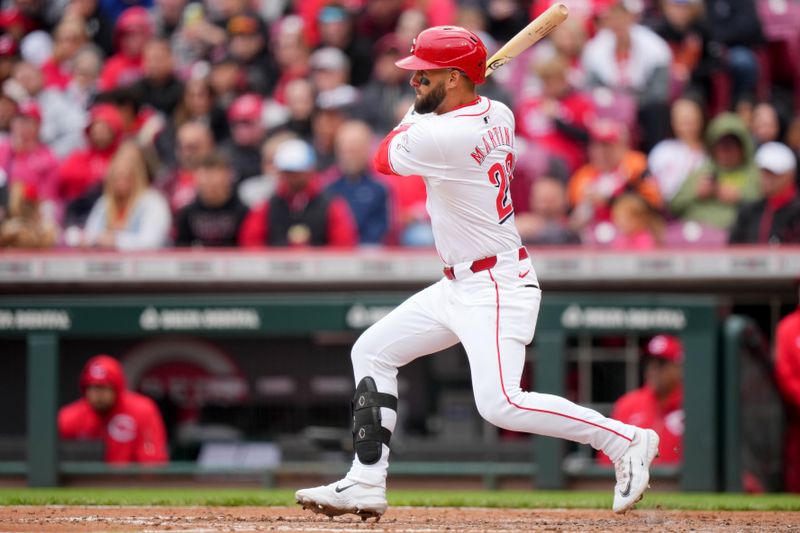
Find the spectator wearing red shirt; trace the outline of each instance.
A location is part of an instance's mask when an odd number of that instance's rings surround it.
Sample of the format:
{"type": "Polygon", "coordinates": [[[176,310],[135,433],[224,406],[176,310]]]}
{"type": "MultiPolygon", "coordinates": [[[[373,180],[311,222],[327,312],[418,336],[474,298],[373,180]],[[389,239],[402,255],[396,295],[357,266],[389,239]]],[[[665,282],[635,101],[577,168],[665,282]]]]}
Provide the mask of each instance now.
{"type": "Polygon", "coordinates": [[[107,355],[98,355],[88,361],[81,374],[80,383],[82,398],[61,408],[58,415],[59,436],[64,439],[104,440],[106,460],[109,463],[122,464],[134,462],[156,464],[168,462],[165,430],[161,416],[154,402],[146,396],[127,390],[126,381],[120,362],[107,355]]]}
{"type": "Polygon", "coordinates": [[[775,366],[777,381],[785,402],[787,413],[787,422],[785,438],[784,458],[785,484],[784,489],[788,492],[800,493],[800,307],[779,321],[777,328],[775,341],[776,345],[775,366]]]}
{"type": "Polygon", "coordinates": [[[107,91],[119,87],[129,86],[138,80],[142,75],[142,64],[144,45],[153,36],[154,29],[149,15],[145,9],[137,6],[125,10],[118,19],[115,26],[115,47],[117,52],[105,62],[99,81],[99,86],[102,91],[107,91]]]}
{"type": "Polygon", "coordinates": [[[275,194],[265,203],[250,212],[244,222],[239,239],[241,246],[327,246],[349,247],[357,245],[358,235],[354,218],[345,200],[336,197],[324,191],[314,171],[316,160],[313,150],[309,144],[296,138],[284,142],[278,147],[273,162],[279,174],[279,183],[275,194]]]}
{"type": "Polygon", "coordinates": [[[539,96],[527,99],[520,103],[516,113],[519,118],[518,129],[520,133],[561,159],[566,163],[570,172],[574,172],[585,160],[586,145],[589,138],[587,127],[594,114],[594,107],[590,98],[571,87],[567,77],[569,64],[560,56],[555,56],[536,64],[536,71],[543,84],[543,93],[539,96]]]}
{"type": "MultiPolygon", "coordinates": [[[[651,428],[657,432],[660,438],[660,455],[655,459],[654,464],[676,464],[682,461],[683,449],[682,444],[684,429],[682,363],[684,358],[683,344],[677,337],[669,335],[655,335],[648,343],[645,350],[645,383],[641,388],[628,392],[615,402],[611,417],[624,423],[651,428]]],[[[598,454],[598,463],[610,464],[608,457],[603,454],[598,454]]]]}
{"type": "Polygon", "coordinates": [[[38,105],[30,100],[19,105],[17,113],[11,122],[11,133],[8,138],[0,140],[0,173],[10,185],[17,183],[35,186],[42,201],[46,216],[50,219],[59,218],[61,203],[57,195],[58,173],[58,163],[51,149],[39,140],[42,114],[38,105]]]}
{"type": "Polygon", "coordinates": [[[124,126],[122,117],[117,108],[110,104],[97,104],[90,111],[90,121],[86,128],[86,134],[88,145],[85,149],[74,152],[64,160],[60,168],[59,195],[64,201],[70,201],[81,196],[94,185],[100,183],[104,177],[110,161],[122,139],[124,126]]]}

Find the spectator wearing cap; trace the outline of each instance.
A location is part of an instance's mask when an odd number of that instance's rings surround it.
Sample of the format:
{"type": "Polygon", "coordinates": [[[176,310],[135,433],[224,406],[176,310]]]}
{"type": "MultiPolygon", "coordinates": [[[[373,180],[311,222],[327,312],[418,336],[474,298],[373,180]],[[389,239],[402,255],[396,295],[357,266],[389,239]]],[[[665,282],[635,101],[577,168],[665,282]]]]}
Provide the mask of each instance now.
{"type": "Polygon", "coordinates": [[[322,8],[319,12],[317,18],[317,23],[320,41],[319,47],[333,47],[343,51],[349,60],[350,67],[349,72],[349,79],[352,85],[359,87],[365,84],[370,77],[374,61],[371,41],[354,32],[354,21],[350,12],[343,6],[335,3],[331,3],[322,8]]]}
{"type": "Polygon", "coordinates": [[[236,184],[247,178],[260,173],[260,148],[266,133],[262,115],[263,103],[261,96],[253,93],[248,93],[237,98],[228,110],[228,119],[231,130],[231,138],[223,144],[223,148],[228,154],[232,162],[236,184]]]}
{"type": "Polygon", "coordinates": [[[761,197],[758,184],[758,170],[754,161],[754,148],[752,140],[743,121],[734,113],[722,113],[712,120],[706,131],[705,142],[710,157],[705,163],[687,177],[671,201],[670,208],[673,214],[683,221],[690,221],[728,231],[735,220],[739,202],[755,200],[761,197]]]}
{"type": "Polygon", "coordinates": [[[131,86],[132,93],[139,100],[140,106],[150,108],[161,113],[166,117],[170,117],[173,113],[181,100],[183,93],[183,83],[175,76],[173,56],[169,42],[163,39],[153,39],[145,43],[142,54],[142,77],[131,86]]]}
{"type": "Polygon", "coordinates": [[[153,36],[154,30],[150,15],[144,8],[137,6],[124,10],[116,21],[114,34],[115,54],[108,58],[103,67],[99,81],[99,86],[102,91],[106,91],[120,87],[130,86],[142,76],[142,55],[146,43],[153,36]]]}
{"type": "Polygon", "coordinates": [[[298,138],[292,131],[276,131],[263,142],[261,149],[261,175],[250,177],[240,183],[237,191],[239,199],[249,208],[255,208],[268,200],[274,193],[277,187],[279,178],[274,163],[274,157],[278,147],[285,141],[298,138]]]}
{"type": "Polygon", "coordinates": [[[800,306],[779,321],[775,334],[775,373],[776,381],[783,397],[786,410],[787,418],[784,441],[784,491],[795,493],[800,493],[800,306]]]}
{"type": "Polygon", "coordinates": [[[346,200],[355,218],[361,245],[384,244],[389,229],[388,196],[387,188],[372,175],[369,167],[372,160],[374,140],[372,131],[366,123],[359,121],[350,121],[343,124],[337,131],[335,141],[335,151],[336,161],[334,179],[327,188],[331,193],[346,200]]]}
{"type": "Polygon", "coordinates": [[[588,152],[588,162],[577,170],[570,178],[568,184],[568,195],[570,204],[573,208],[571,222],[576,230],[588,229],[598,223],[610,221],[610,210],[613,199],[624,193],[635,193],[642,197],[653,208],[660,209],[662,203],[657,184],[647,172],[646,156],[642,153],[629,148],[629,139],[627,129],[622,123],[607,119],[600,119],[591,123],[589,130],[590,136],[588,152]]]}
{"type": "Polygon", "coordinates": [[[60,164],[58,191],[59,197],[67,203],[64,221],[65,226],[75,224],[82,226],[92,206],[101,193],[102,183],[111,160],[123,138],[124,128],[122,116],[116,108],[109,104],[97,104],[90,111],[90,119],[85,131],[88,146],[71,154],[60,164]]]}
{"type": "Polygon", "coordinates": [[[41,68],[43,74],[45,87],[53,87],[60,90],[65,90],[72,78],[72,64],[77,53],[88,41],[88,35],[85,22],[82,18],[73,16],[63,19],[54,30],[52,56],[44,62],[41,68]]]}
{"type": "MultiPolygon", "coordinates": [[[[397,122],[395,115],[398,108],[401,104],[406,104],[406,100],[410,93],[409,89],[407,72],[396,66],[395,62],[401,58],[406,50],[397,35],[393,33],[381,38],[374,46],[375,60],[371,78],[361,90],[360,104],[355,111],[357,117],[366,121],[378,135],[384,135],[394,128],[397,122]]],[[[408,106],[401,110],[403,114],[407,111],[408,106]]]]}
{"type": "Polygon", "coordinates": [[[763,198],[742,204],[739,208],[736,220],[729,237],[729,244],[767,243],[772,244],[800,243],[800,198],[797,193],[796,178],[796,156],[786,145],[776,142],[769,142],[762,145],[756,152],[755,161],[760,171],[760,181],[763,198]]]}
{"type": "Polygon", "coordinates": [[[633,0],[605,0],[596,4],[600,30],[585,46],[582,56],[582,63],[587,75],[587,82],[590,87],[606,87],[614,91],[631,95],[636,99],[638,106],[638,119],[642,132],[642,147],[646,152],[657,142],[666,137],[668,130],[669,71],[672,58],[670,48],[662,38],[648,28],[636,22],[640,2],[633,0]]]}
{"type": "Polygon", "coordinates": [[[516,113],[518,123],[517,128],[520,135],[537,144],[566,163],[569,172],[573,172],[585,162],[586,145],[589,137],[588,128],[589,121],[594,118],[594,106],[590,98],[574,89],[568,81],[568,65],[566,60],[560,56],[556,56],[540,61],[536,66],[536,73],[542,81],[543,88],[541,95],[522,100],[517,106],[516,113]]]}
{"type": "Polygon", "coordinates": [[[315,156],[312,147],[304,141],[293,139],[279,145],[274,156],[274,165],[279,175],[279,182],[275,194],[265,203],[250,211],[244,223],[240,237],[240,245],[251,247],[272,246],[279,247],[331,246],[340,247],[351,247],[357,245],[358,237],[356,223],[346,202],[323,190],[315,171],[315,156]]]}
{"type": "MultiPolygon", "coordinates": [[[[682,342],[675,336],[662,334],[652,337],[647,344],[644,353],[644,385],[640,388],[626,393],[615,402],[611,417],[625,423],[654,429],[660,438],[659,455],[653,464],[680,464],[683,456],[684,415],[683,406],[683,379],[682,372],[684,353],[682,342]]],[[[602,453],[597,455],[599,463],[610,464],[610,459],[602,453]]]]}
{"type": "Polygon", "coordinates": [[[242,224],[248,212],[247,207],[240,201],[233,188],[231,166],[223,152],[213,152],[201,159],[195,172],[197,187],[197,194],[195,200],[180,211],[176,218],[176,229],[175,246],[230,247],[236,246],[242,224]]]}
{"type": "Polygon", "coordinates": [[[40,130],[42,115],[38,105],[32,101],[26,101],[19,105],[17,112],[11,122],[11,132],[8,138],[0,140],[0,174],[11,187],[17,182],[25,186],[35,187],[47,220],[56,220],[60,217],[62,205],[57,190],[59,180],[57,159],[51,149],[40,140],[40,130]]]}
{"type": "Polygon", "coordinates": [[[246,13],[233,16],[227,21],[227,32],[229,36],[228,49],[231,58],[241,66],[244,73],[246,89],[262,95],[269,95],[275,86],[278,76],[278,71],[273,58],[268,49],[267,45],[269,41],[267,28],[263,21],[255,15],[246,13]]]}
{"type": "Polygon", "coordinates": [[[150,186],[147,167],[141,148],[133,141],[125,141],[119,148],[111,161],[105,178],[103,194],[96,202],[89,215],[83,234],[83,244],[88,247],[126,251],[151,250],[163,248],[167,245],[171,223],[171,216],[167,202],[160,193],[150,186]]]}

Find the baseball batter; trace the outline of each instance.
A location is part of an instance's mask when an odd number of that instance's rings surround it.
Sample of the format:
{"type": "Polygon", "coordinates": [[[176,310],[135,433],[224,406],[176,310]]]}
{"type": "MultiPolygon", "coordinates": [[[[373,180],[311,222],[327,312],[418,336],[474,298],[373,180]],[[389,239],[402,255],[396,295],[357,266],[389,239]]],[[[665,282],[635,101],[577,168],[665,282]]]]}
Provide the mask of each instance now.
{"type": "Polygon", "coordinates": [[[516,158],[514,114],[503,103],[476,95],[475,86],[485,80],[486,47],[474,33],[458,27],[435,27],[422,31],[413,43],[411,55],[396,62],[399,67],[414,71],[410,82],[416,93],[415,103],[404,119],[383,141],[374,157],[380,171],[405,176],[421,175],[427,188],[427,202],[437,250],[444,264],[444,278],[416,294],[363,333],[351,349],[356,389],[353,404],[354,463],[345,478],[329,485],[296,491],[296,501],[305,508],[331,516],[347,513],[379,518],[387,508],[385,491],[391,435],[396,422],[398,368],[420,357],[462,343],[468,356],[476,405],[482,417],[501,428],[567,439],[587,444],[606,453],[614,461],[617,481],[612,509],[623,513],[632,507],[648,488],[650,464],[658,453],[658,437],[654,431],[630,426],[556,396],[523,391],[520,387],[526,345],[532,341],[542,293],[533,266],[516,230],[509,189],[516,158]]]}

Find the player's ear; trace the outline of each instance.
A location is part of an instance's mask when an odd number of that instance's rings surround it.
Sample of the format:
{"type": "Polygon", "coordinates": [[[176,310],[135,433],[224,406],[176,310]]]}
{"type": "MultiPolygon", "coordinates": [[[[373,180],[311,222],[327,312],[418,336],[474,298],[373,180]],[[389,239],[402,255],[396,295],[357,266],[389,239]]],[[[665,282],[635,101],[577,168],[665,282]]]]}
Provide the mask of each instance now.
{"type": "Polygon", "coordinates": [[[462,73],[456,69],[450,69],[447,84],[448,88],[454,88],[458,86],[459,80],[462,77],[462,73]]]}

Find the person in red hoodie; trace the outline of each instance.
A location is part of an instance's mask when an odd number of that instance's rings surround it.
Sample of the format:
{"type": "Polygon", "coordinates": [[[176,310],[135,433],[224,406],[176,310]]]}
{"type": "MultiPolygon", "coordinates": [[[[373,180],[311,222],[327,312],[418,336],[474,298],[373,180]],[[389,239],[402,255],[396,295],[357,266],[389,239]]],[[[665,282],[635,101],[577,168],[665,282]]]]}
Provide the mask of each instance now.
{"type": "Polygon", "coordinates": [[[800,307],[785,317],[779,322],[776,330],[775,347],[775,367],[776,379],[784,399],[787,413],[787,422],[784,440],[784,491],[796,493],[800,492],[800,307]]]}
{"type": "Polygon", "coordinates": [[[346,201],[330,194],[323,189],[314,171],[316,158],[313,148],[307,142],[297,139],[290,139],[278,145],[273,162],[279,174],[279,182],[275,193],[267,202],[254,208],[246,217],[239,234],[239,244],[248,247],[273,246],[327,246],[352,247],[358,243],[358,232],[354,217],[346,201]]]}
{"type": "Polygon", "coordinates": [[[105,444],[105,458],[108,463],[119,464],[134,463],[160,464],[168,461],[165,429],[160,413],[154,402],[146,396],[127,390],[126,381],[122,367],[117,360],[107,355],[98,355],[89,360],[81,373],[80,382],[82,398],[61,408],[58,415],[59,436],[63,439],[103,440],[105,444]]]}
{"type": "Polygon", "coordinates": [[[102,193],[103,181],[110,162],[117,150],[124,134],[124,123],[121,113],[114,105],[101,103],[93,106],[90,111],[89,122],[85,130],[88,146],[72,153],[62,162],[59,171],[58,194],[65,203],[65,210],[63,220],[64,226],[83,226],[94,203],[102,193]]]}
{"type": "MultiPolygon", "coordinates": [[[[682,461],[684,424],[682,364],[684,357],[683,345],[677,337],[669,335],[655,335],[648,343],[645,350],[644,386],[627,393],[615,402],[611,417],[625,423],[654,429],[660,437],[660,455],[654,460],[653,464],[678,464],[682,461]]],[[[596,458],[600,464],[610,464],[609,458],[600,452],[596,458]]]]}
{"type": "Polygon", "coordinates": [[[82,195],[95,184],[102,182],[110,161],[121,141],[124,131],[124,125],[122,116],[117,108],[110,104],[97,104],[91,108],[89,122],[85,130],[88,146],[84,149],[74,152],[62,162],[60,170],[59,193],[62,199],[70,201],[82,195]]]}
{"type": "Polygon", "coordinates": [[[108,91],[118,87],[130,86],[143,75],[142,67],[143,51],[146,43],[153,35],[154,31],[153,24],[146,9],[142,7],[137,6],[126,9],[116,21],[114,38],[116,53],[106,61],[99,79],[99,87],[101,91],[108,91]]]}

